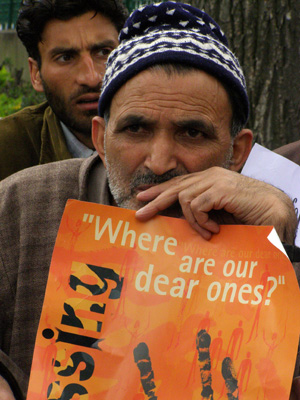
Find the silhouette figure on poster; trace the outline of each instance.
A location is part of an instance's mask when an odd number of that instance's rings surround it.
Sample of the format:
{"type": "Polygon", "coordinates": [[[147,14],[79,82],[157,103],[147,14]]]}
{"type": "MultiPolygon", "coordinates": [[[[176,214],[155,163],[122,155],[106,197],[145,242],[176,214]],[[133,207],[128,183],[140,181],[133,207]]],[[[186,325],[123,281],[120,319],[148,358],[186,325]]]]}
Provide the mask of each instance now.
{"type": "Polygon", "coordinates": [[[218,337],[213,339],[211,344],[210,349],[211,359],[212,369],[217,369],[220,359],[220,357],[223,345],[222,332],[220,329],[218,332],[218,337]]]}
{"type": "Polygon", "coordinates": [[[240,394],[244,393],[247,389],[251,373],[252,365],[251,357],[251,353],[247,351],[246,358],[242,360],[238,371],[237,376],[239,383],[239,390],[240,394]]]}
{"type": "Polygon", "coordinates": [[[286,329],[285,329],[283,337],[280,339],[278,336],[277,332],[273,332],[272,334],[271,341],[266,340],[265,331],[263,331],[263,338],[265,343],[269,348],[267,355],[268,358],[271,359],[274,351],[281,343],[285,338],[286,333],[286,329]]]}
{"type": "Polygon", "coordinates": [[[188,303],[188,300],[187,295],[188,289],[191,279],[188,280],[188,284],[184,289],[184,294],[183,298],[181,302],[181,305],[178,317],[179,325],[177,331],[172,334],[172,338],[168,347],[169,350],[172,346],[176,347],[179,345],[180,341],[181,332],[182,324],[184,319],[183,318],[184,312],[188,303]]]}
{"type": "Polygon", "coordinates": [[[243,338],[244,331],[242,327],[243,323],[240,319],[238,327],[233,330],[228,346],[227,350],[227,354],[231,359],[235,360],[238,358],[243,338]]]}
{"type": "MultiPolygon", "coordinates": [[[[260,315],[261,310],[263,302],[261,302],[258,306],[255,315],[254,320],[249,337],[246,343],[249,343],[255,331],[255,335],[254,340],[258,335],[258,330],[260,315]]],[[[261,274],[260,284],[263,288],[261,292],[262,297],[264,297],[264,294],[268,291],[270,287],[270,283],[268,283],[268,278],[270,275],[270,273],[268,269],[268,265],[266,265],[266,269],[262,275],[261,274]]]]}

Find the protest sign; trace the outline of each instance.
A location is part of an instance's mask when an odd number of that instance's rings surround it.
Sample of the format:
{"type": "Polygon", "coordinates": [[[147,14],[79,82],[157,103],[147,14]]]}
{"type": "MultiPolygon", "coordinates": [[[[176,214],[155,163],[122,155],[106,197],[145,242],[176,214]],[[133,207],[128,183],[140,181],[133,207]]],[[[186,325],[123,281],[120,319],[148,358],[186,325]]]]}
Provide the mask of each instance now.
{"type": "Polygon", "coordinates": [[[27,399],[134,400],[152,399],[177,400],[211,399],[212,392],[215,399],[257,399],[288,400],[293,373],[300,328],[299,289],[293,268],[284,252],[277,235],[272,227],[236,226],[221,226],[221,232],[205,242],[184,220],[158,216],[146,223],[137,222],[133,211],[74,200],[69,200],[64,211],[53,254],[42,313],[38,330],[27,399]]]}

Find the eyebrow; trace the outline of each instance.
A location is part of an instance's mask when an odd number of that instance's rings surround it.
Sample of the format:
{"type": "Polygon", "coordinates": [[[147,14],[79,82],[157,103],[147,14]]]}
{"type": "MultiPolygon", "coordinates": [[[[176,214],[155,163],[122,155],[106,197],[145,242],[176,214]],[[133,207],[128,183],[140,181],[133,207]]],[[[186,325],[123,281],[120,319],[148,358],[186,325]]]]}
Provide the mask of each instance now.
{"type": "MultiPolygon", "coordinates": [[[[205,132],[208,136],[212,138],[212,139],[217,137],[217,133],[213,124],[200,118],[195,119],[183,119],[176,121],[171,122],[175,128],[186,129],[196,129],[205,132]]],[[[139,125],[148,128],[152,128],[155,124],[157,122],[143,115],[129,114],[117,121],[115,129],[117,131],[121,131],[125,126],[130,125],[139,125]]]]}
{"type": "Polygon", "coordinates": [[[174,124],[182,129],[195,129],[204,131],[205,133],[211,137],[216,137],[216,131],[214,125],[209,122],[199,118],[195,119],[185,119],[174,122],[176,123],[174,124]]]}
{"type": "MultiPolygon", "coordinates": [[[[50,56],[53,57],[63,53],[75,54],[80,52],[82,50],[81,49],[77,47],[67,46],[57,46],[50,50],[50,56]]],[[[115,41],[111,40],[105,40],[100,42],[91,44],[88,48],[89,51],[96,51],[103,48],[108,47],[116,48],[117,44],[115,41]]]]}
{"type": "Polygon", "coordinates": [[[130,125],[152,126],[156,123],[142,115],[133,114],[129,114],[118,120],[115,127],[116,131],[122,130],[125,126],[130,125]]]}
{"type": "Polygon", "coordinates": [[[107,47],[111,47],[114,48],[119,45],[118,44],[117,42],[113,40],[108,39],[97,43],[95,43],[88,47],[89,50],[95,50],[107,47]]]}

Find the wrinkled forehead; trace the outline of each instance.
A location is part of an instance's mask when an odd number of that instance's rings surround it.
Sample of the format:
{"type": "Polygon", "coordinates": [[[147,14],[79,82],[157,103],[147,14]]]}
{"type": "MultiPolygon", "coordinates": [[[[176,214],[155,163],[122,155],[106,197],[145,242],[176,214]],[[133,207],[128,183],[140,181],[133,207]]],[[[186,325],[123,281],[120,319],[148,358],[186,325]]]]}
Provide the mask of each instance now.
{"type": "Polygon", "coordinates": [[[221,82],[211,75],[203,71],[199,70],[180,71],[166,69],[164,68],[150,68],[141,72],[126,82],[114,95],[111,103],[109,120],[115,123],[121,119],[125,119],[134,116],[147,119],[154,122],[164,117],[166,121],[177,121],[186,117],[196,119],[205,119],[216,125],[224,122],[230,126],[232,115],[232,109],[230,100],[227,92],[221,82]]]}

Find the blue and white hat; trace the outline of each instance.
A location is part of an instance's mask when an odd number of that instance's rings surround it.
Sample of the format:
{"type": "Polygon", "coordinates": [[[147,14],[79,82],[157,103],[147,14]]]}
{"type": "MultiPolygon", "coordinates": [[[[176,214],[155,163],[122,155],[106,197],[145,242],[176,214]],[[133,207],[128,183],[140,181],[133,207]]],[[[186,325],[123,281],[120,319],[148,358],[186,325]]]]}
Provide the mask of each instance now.
{"type": "Polygon", "coordinates": [[[225,35],[215,21],[205,12],[186,4],[168,1],[166,2],[143,6],[133,12],[127,20],[119,36],[120,44],[110,55],[108,59],[99,102],[99,115],[103,117],[105,109],[109,106],[114,95],[121,86],[135,75],[153,65],[160,63],[178,63],[190,65],[205,71],[212,75],[231,88],[238,100],[238,113],[245,124],[249,114],[249,104],[243,72],[236,57],[229,49],[225,35]]]}

